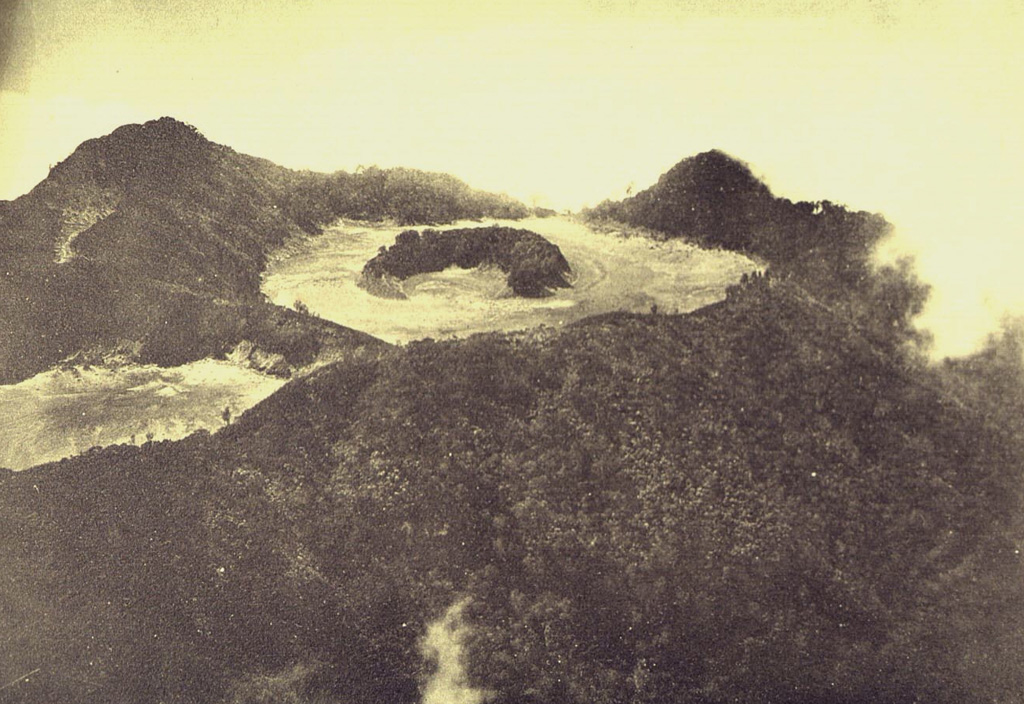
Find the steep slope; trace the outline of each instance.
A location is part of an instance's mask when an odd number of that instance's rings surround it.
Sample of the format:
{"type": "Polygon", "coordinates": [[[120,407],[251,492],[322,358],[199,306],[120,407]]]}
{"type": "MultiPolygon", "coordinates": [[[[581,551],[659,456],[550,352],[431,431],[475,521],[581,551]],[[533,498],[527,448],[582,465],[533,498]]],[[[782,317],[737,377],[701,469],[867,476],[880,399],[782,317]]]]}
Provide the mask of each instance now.
{"type": "Polygon", "coordinates": [[[464,658],[475,684],[503,703],[628,702],[1019,702],[1024,687],[1020,440],[944,390],[936,375],[876,346],[844,317],[786,282],[740,288],[726,301],[686,316],[608,315],[556,330],[412,344],[375,359],[342,362],[290,383],[220,434],[137,448],[113,448],[8,477],[0,485],[3,633],[0,680],[16,683],[18,701],[278,701],[413,702],[432,670],[417,647],[428,623],[468,596],[464,658]]]}
{"type": "MultiPolygon", "coordinates": [[[[525,208],[507,198],[474,192],[452,177],[406,170],[372,170],[358,175],[297,173],[208,141],[193,128],[167,117],[140,125],[125,125],[107,136],[85,142],[31,192],[0,209],[0,314],[6,325],[0,344],[0,382],[18,380],[80,350],[115,345],[132,349],[140,344],[162,362],[158,338],[196,338],[187,345],[170,351],[178,359],[222,353],[240,340],[233,330],[244,325],[266,326],[265,317],[282,317],[260,298],[258,283],[268,255],[290,237],[318,232],[320,226],[339,217],[451,218],[525,214],[525,208]],[[193,311],[195,318],[180,315],[183,310],[193,311]]],[[[353,343],[352,333],[334,324],[308,319],[302,322],[311,339],[337,338],[343,348],[353,343]]]]}
{"type": "Polygon", "coordinates": [[[592,221],[609,220],[649,229],[660,236],[685,238],[702,246],[727,248],[761,258],[777,277],[793,278],[823,301],[844,307],[877,342],[900,342],[916,336],[911,324],[927,296],[927,288],[914,278],[908,261],[881,267],[874,265],[872,256],[877,244],[890,234],[892,227],[881,215],[852,211],[828,201],[795,203],[773,195],[768,187],[754,176],[747,165],[715,149],[683,160],[661,176],[656,184],[630,198],[617,202],[607,201],[583,214],[592,221]]]}

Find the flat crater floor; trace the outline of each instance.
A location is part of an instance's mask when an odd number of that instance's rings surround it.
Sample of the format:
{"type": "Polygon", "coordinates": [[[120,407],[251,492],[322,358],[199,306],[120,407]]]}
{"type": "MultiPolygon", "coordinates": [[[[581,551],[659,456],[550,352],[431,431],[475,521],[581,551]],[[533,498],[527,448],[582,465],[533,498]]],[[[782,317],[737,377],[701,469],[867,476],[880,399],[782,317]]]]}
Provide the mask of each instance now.
{"type": "Polygon", "coordinates": [[[59,368],[44,372],[17,384],[0,386],[0,466],[17,470],[81,453],[93,447],[125,443],[141,444],[151,440],[179,439],[199,430],[215,430],[280,387],[285,380],[259,373],[229,362],[206,359],[173,368],[162,368],[150,365],[130,365],[59,368]]]}
{"type": "Polygon", "coordinates": [[[725,288],[756,266],[747,257],[725,250],[704,250],[680,241],[659,242],[639,237],[628,238],[609,233],[601,233],[568,218],[556,217],[511,221],[459,222],[448,227],[469,227],[496,224],[531,230],[558,246],[572,268],[572,287],[539,299],[515,297],[506,289],[501,271],[482,269],[463,270],[453,267],[441,272],[414,276],[401,283],[407,300],[386,299],[375,296],[357,286],[363,266],[384,246],[393,245],[396,235],[409,227],[386,227],[350,222],[338,223],[320,236],[294,244],[270,262],[263,279],[263,292],[279,305],[293,306],[298,300],[317,316],[363,331],[390,342],[403,343],[411,340],[562,324],[594,314],[616,311],[647,312],[655,305],[664,312],[687,312],[724,298],[725,288]]]}

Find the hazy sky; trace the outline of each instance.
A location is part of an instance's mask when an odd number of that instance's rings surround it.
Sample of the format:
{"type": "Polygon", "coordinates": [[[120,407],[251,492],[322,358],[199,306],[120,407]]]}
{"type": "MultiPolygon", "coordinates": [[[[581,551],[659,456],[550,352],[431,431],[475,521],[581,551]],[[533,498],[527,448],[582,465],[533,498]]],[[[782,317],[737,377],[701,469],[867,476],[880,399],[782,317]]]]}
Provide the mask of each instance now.
{"type": "Polygon", "coordinates": [[[1024,311],[1021,236],[1024,182],[1024,2],[957,2],[792,0],[748,2],[612,0],[535,0],[386,2],[381,0],[166,0],[158,5],[142,0],[0,0],[0,199],[25,193],[80,142],[124,124],[170,115],[191,123],[213,140],[288,166],[330,171],[364,164],[401,165],[451,172],[473,185],[560,207],[576,207],[647,186],[682,157],[717,146],[743,159],[782,196],[830,200],[884,213],[898,226],[897,248],[917,254],[921,273],[937,287],[923,323],[935,332],[940,353],[965,352],[1008,310],[1024,311]]]}

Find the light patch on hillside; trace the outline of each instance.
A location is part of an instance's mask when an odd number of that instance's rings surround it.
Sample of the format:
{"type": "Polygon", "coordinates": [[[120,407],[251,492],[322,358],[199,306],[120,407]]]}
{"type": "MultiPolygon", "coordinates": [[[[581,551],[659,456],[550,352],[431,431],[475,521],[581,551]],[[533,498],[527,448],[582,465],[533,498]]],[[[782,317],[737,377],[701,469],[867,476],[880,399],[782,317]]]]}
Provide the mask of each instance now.
{"type": "Polygon", "coordinates": [[[492,692],[471,687],[464,667],[464,642],[469,633],[469,628],[462,618],[463,611],[469,603],[469,599],[463,599],[450,606],[442,618],[429,625],[421,647],[422,655],[437,668],[422,689],[422,704],[483,704],[495,696],[492,692]]]}
{"type": "Polygon", "coordinates": [[[55,256],[55,263],[61,264],[70,261],[74,256],[73,241],[83,232],[114,212],[114,205],[100,204],[94,207],[79,209],[66,209],[62,216],[60,239],[58,239],[55,256]]]}
{"type": "Polygon", "coordinates": [[[82,453],[93,447],[124,443],[140,444],[150,440],[179,439],[199,430],[215,430],[276,390],[285,382],[224,361],[204,360],[174,368],[129,365],[117,367],[77,367],[51,370],[14,385],[0,386],[0,466],[18,470],[82,453]]]}

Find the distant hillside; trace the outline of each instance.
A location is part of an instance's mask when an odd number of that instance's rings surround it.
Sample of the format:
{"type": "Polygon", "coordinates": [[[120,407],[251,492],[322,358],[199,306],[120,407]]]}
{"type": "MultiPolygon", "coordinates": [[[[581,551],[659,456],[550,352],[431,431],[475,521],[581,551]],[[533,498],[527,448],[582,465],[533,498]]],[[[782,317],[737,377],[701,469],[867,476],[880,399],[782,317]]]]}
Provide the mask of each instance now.
{"type": "Polygon", "coordinates": [[[426,229],[422,234],[414,230],[401,231],[392,246],[385,248],[366,264],[363,270],[361,284],[371,292],[380,295],[405,297],[400,291],[389,285],[392,280],[400,281],[416,274],[441,271],[453,265],[466,269],[482,266],[496,267],[506,274],[509,289],[517,296],[536,297],[546,295],[553,289],[568,287],[571,268],[559,248],[537,233],[528,230],[496,226],[439,231],[426,229]]]}
{"type": "Polygon", "coordinates": [[[753,175],[745,164],[717,150],[712,150],[681,161],[660,177],[656,184],[632,197],[619,202],[606,201],[590,212],[594,217],[609,217],[624,222],[654,229],[672,236],[686,237],[704,246],[720,247],[766,254],[761,232],[769,227],[776,202],[769,189],[753,175]]]}
{"type": "MultiPolygon", "coordinates": [[[[399,169],[369,169],[357,174],[295,172],[208,141],[193,128],[167,117],[140,125],[125,125],[107,136],[85,142],[32,191],[0,209],[0,316],[6,323],[0,342],[0,382],[21,379],[81,350],[96,347],[141,347],[157,356],[143,355],[144,361],[170,355],[179,358],[219,354],[240,341],[232,330],[250,325],[266,328],[265,318],[285,316],[262,301],[259,292],[260,274],[270,253],[294,235],[317,233],[322,225],[342,216],[432,223],[460,218],[525,216],[527,209],[505,197],[476,192],[450,176],[399,169]],[[183,339],[186,346],[162,350],[157,341],[183,339]]],[[[331,323],[308,319],[299,324],[313,338],[336,338],[344,348],[352,334],[331,323]]]]}
{"type": "MultiPolygon", "coordinates": [[[[372,220],[392,219],[402,225],[451,223],[457,220],[483,218],[518,219],[530,216],[531,210],[521,203],[507,196],[473,190],[463,182],[449,175],[402,168],[384,169],[370,166],[355,173],[337,172],[331,175],[327,182],[327,202],[333,214],[357,219],[372,220]]],[[[307,191],[303,195],[308,198],[318,198],[316,193],[307,191]]]]}
{"type": "Polygon", "coordinates": [[[872,265],[872,254],[877,244],[891,233],[891,225],[880,215],[849,210],[828,201],[796,203],[773,196],[769,188],[752,174],[748,166],[716,149],[682,160],[659,178],[657,183],[632,197],[617,202],[607,201],[583,214],[590,221],[610,220],[650,229],[669,237],[679,237],[706,247],[718,247],[742,252],[764,260],[778,278],[794,278],[822,301],[844,307],[877,341],[902,341],[915,335],[909,322],[921,309],[928,290],[911,274],[908,263],[879,268],[872,265]]]}
{"type": "Polygon", "coordinates": [[[557,330],[412,344],[377,358],[342,362],[290,383],[219,434],[139,447],[117,447],[7,477],[0,484],[0,603],[4,604],[0,675],[17,701],[329,702],[413,704],[432,670],[418,649],[426,624],[466,597],[465,657],[473,685],[493,691],[495,704],[859,702],[961,704],[1020,701],[1024,686],[1024,577],[1021,490],[1022,442],[973,402],[951,395],[936,371],[908,363],[790,282],[760,282],[687,316],[609,314],[557,330]]]}

